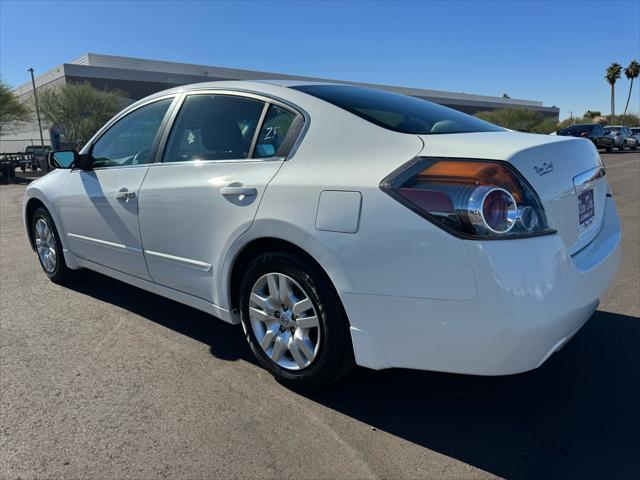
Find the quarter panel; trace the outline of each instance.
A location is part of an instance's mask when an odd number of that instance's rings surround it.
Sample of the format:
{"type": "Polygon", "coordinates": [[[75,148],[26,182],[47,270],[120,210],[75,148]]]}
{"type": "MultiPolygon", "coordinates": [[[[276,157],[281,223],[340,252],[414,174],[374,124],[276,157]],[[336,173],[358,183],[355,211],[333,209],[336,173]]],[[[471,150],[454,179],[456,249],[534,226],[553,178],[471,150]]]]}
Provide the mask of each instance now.
{"type": "Polygon", "coordinates": [[[286,162],[269,185],[249,236],[275,236],[294,243],[312,255],[327,272],[340,294],[347,292],[461,300],[473,298],[476,293],[475,281],[466,251],[461,241],[431,224],[381,191],[379,185],[383,178],[416,155],[422,148],[422,143],[416,136],[392,132],[370,124],[350,114],[335,115],[333,111],[312,111],[310,128],[294,159],[286,162]],[[356,234],[316,230],[316,211],[322,192],[327,190],[360,192],[362,197],[360,222],[356,234]],[[284,224],[292,228],[274,227],[284,224]]]}

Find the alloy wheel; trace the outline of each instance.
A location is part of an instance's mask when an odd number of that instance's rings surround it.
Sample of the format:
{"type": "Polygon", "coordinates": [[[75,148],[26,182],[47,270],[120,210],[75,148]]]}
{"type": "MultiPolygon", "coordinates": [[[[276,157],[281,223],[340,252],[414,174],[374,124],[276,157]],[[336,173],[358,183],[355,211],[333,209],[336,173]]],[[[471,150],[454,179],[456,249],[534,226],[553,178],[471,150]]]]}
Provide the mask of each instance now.
{"type": "Polygon", "coordinates": [[[321,337],[319,318],[315,306],[307,293],[296,280],[283,273],[266,273],[256,281],[251,291],[249,302],[249,316],[251,327],[259,345],[268,357],[279,366],[287,370],[301,370],[311,365],[319,352],[321,337]]]}
{"type": "Polygon", "coordinates": [[[51,273],[55,270],[57,265],[56,244],[53,233],[45,219],[39,217],[34,226],[35,234],[35,242],[38,255],[41,263],[46,272],[51,273]]]}

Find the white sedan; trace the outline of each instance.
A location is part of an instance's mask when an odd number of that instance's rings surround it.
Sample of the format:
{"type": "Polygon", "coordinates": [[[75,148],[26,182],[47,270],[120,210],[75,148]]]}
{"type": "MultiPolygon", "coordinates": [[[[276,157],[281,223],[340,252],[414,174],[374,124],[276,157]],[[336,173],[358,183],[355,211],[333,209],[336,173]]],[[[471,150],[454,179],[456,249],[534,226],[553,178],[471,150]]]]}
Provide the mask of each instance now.
{"type": "Polygon", "coordinates": [[[29,239],[46,274],[55,282],[67,281],[73,269],[90,269],[196,308],[230,323],[240,323],[259,362],[286,386],[320,386],[341,377],[354,364],[376,369],[399,367],[483,375],[513,374],[536,368],[564,345],[591,316],[619,268],[621,231],[617,212],[598,153],[589,140],[512,132],[448,108],[409,96],[347,85],[273,82],[212,82],[163,91],[129,106],[103,127],[80,151],[55,151],[49,159],[58,169],[29,185],[24,202],[24,216],[29,239]]]}

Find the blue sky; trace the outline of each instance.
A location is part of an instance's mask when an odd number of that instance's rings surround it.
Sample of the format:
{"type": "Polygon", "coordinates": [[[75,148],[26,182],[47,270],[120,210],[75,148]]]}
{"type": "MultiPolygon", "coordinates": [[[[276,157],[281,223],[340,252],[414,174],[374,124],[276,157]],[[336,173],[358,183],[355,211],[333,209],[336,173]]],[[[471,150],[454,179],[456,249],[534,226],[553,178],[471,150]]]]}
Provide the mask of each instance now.
{"type": "MultiPolygon", "coordinates": [[[[38,74],[89,52],[262,70],[339,79],[491,95],[507,93],[512,97],[539,100],[561,107],[561,117],[582,114],[587,108],[609,112],[609,87],[603,79],[605,68],[614,60],[626,66],[631,59],[640,57],[640,1],[616,2],[552,1],[530,2],[506,1],[487,2],[383,1],[376,2],[358,1],[349,2],[315,1],[298,2],[148,1],[34,2],[0,0],[0,74],[11,86],[20,85],[29,79],[26,69],[33,66],[38,74]]],[[[624,75],[617,85],[617,112],[623,110],[629,84],[624,75]]],[[[636,81],[630,110],[640,111],[640,81],[636,81]]]]}

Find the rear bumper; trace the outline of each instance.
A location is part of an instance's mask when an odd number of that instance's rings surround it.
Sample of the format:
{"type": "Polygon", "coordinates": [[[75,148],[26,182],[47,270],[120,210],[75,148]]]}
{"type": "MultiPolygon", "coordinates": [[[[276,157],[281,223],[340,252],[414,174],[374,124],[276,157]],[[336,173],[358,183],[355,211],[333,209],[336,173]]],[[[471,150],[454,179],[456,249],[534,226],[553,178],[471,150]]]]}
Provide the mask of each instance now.
{"type": "Polygon", "coordinates": [[[591,316],[614,277],[620,264],[620,225],[613,200],[608,197],[601,232],[583,249],[570,257],[559,235],[554,235],[520,240],[466,243],[479,291],[474,299],[462,301],[425,299],[392,296],[343,293],[342,298],[352,325],[352,336],[357,364],[375,369],[399,367],[481,375],[502,375],[518,373],[536,368],[567,342],[591,316]]]}

